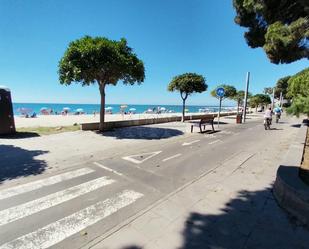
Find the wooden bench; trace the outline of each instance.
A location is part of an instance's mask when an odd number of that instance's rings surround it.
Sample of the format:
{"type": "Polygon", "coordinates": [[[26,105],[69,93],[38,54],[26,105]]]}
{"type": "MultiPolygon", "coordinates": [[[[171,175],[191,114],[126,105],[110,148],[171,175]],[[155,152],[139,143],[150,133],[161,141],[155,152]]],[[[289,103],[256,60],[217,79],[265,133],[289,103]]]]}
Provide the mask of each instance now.
{"type": "Polygon", "coordinates": [[[214,121],[214,117],[205,117],[207,118],[203,118],[198,121],[192,121],[188,122],[191,124],[191,134],[193,131],[193,126],[199,126],[201,134],[203,132],[202,127],[203,126],[205,132],[205,130],[206,124],[210,124],[212,127],[212,131],[215,131],[213,123],[214,121]]]}

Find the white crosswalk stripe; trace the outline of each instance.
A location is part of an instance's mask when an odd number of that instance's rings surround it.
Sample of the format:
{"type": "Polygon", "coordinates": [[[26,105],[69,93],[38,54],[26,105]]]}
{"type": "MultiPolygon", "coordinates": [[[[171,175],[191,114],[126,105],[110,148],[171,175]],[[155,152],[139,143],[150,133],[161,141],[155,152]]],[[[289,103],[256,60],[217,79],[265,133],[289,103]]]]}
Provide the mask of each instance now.
{"type": "Polygon", "coordinates": [[[117,197],[110,198],[90,206],[46,226],[0,246],[0,249],[44,249],[52,246],[62,241],[72,235],[94,224],[123,208],[135,202],[135,201],[143,196],[143,194],[130,190],[125,190],[115,196],[117,197]]]}
{"type": "Polygon", "coordinates": [[[25,184],[10,188],[6,189],[0,191],[0,200],[1,200],[21,194],[35,190],[36,190],[43,187],[52,185],[63,181],[72,179],[94,172],[94,170],[89,168],[83,168],[77,170],[68,172],[54,176],[48,178],[35,181],[25,184]]]}
{"type": "Polygon", "coordinates": [[[95,179],[73,187],[54,193],[32,201],[16,206],[0,211],[0,226],[4,225],[17,220],[33,214],[73,199],[80,196],[115,182],[115,180],[109,179],[106,177],[101,177],[96,179],[95,179]]]}

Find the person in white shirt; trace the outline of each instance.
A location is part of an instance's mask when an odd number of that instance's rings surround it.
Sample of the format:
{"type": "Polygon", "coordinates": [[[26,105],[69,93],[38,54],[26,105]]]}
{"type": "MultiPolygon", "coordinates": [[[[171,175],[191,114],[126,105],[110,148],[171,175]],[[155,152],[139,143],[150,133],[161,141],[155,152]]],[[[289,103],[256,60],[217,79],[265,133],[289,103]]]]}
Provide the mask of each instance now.
{"type": "Polygon", "coordinates": [[[272,124],[272,115],[273,113],[271,108],[269,108],[269,109],[265,111],[264,116],[264,122],[265,130],[270,129],[270,125],[272,124]]]}
{"type": "Polygon", "coordinates": [[[271,108],[269,108],[269,109],[265,111],[264,116],[265,120],[267,117],[268,119],[272,119],[272,115],[273,113],[271,108]]]}

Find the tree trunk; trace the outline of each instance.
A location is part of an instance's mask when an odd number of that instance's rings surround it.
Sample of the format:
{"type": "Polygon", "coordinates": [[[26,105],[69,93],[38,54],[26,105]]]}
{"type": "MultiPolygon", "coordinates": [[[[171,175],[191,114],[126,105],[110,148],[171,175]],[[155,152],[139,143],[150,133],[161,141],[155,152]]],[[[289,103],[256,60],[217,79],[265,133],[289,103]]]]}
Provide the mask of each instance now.
{"type": "Polygon", "coordinates": [[[100,115],[100,119],[99,130],[103,132],[104,130],[105,113],[105,84],[100,82],[99,81],[99,86],[101,98],[100,115]]]}
{"type": "Polygon", "coordinates": [[[183,104],[182,117],[182,122],[185,122],[185,99],[183,99],[183,104]]]}
{"type": "Polygon", "coordinates": [[[237,101],[237,114],[239,114],[239,111],[240,101],[237,101]]]}
{"type": "Polygon", "coordinates": [[[181,97],[183,101],[182,117],[182,122],[185,122],[185,102],[188,96],[188,94],[184,92],[180,92],[181,97]]]}

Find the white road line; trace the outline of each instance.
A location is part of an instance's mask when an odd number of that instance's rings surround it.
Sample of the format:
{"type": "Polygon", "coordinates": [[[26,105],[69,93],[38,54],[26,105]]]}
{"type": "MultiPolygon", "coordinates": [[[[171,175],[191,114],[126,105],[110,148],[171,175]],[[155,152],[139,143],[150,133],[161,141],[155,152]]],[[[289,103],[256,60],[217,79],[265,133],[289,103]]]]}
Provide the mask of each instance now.
{"type": "Polygon", "coordinates": [[[103,169],[113,173],[120,176],[123,176],[123,174],[118,172],[119,171],[114,170],[103,165],[97,162],[94,162],[95,165],[103,169]]]}
{"type": "Polygon", "coordinates": [[[143,196],[143,194],[130,190],[126,190],[117,194],[116,197],[104,200],[79,211],[73,214],[48,225],[33,232],[20,237],[14,240],[0,246],[0,249],[43,249],[48,248],[62,241],[68,237],[83,230],[84,229],[92,225],[123,208],[135,202],[135,201],[143,196]]]}
{"type": "Polygon", "coordinates": [[[32,201],[16,206],[0,211],[0,226],[17,220],[41,211],[47,209],[85,194],[112,183],[116,181],[111,179],[107,179],[107,177],[102,177],[91,181],[86,182],[82,184],[54,193],[32,201]]]}
{"type": "Polygon", "coordinates": [[[15,196],[21,194],[35,190],[36,190],[43,187],[52,185],[63,181],[72,179],[84,175],[94,172],[95,171],[89,168],[83,168],[77,170],[68,172],[43,179],[31,182],[25,184],[10,188],[6,189],[0,191],[0,200],[15,196]]]}
{"type": "Polygon", "coordinates": [[[179,154],[174,155],[170,157],[166,158],[162,160],[164,162],[178,157],[182,155],[182,154],[179,153],[179,154]]]}
{"type": "Polygon", "coordinates": [[[149,159],[157,155],[163,151],[155,151],[157,152],[152,152],[139,154],[123,157],[122,158],[122,159],[132,162],[136,164],[140,164],[149,159]],[[137,159],[133,157],[138,157],[143,159],[137,159]]]}
{"type": "Polygon", "coordinates": [[[214,144],[221,141],[222,140],[215,140],[209,143],[210,145],[213,144],[214,144]]]}
{"type": "Polygon", "coordinates": [[[195,140],[190,142],[185,142],[181,145],[184,146],[185,146],[193,144],[198,142],[201,140],[195,140]]]}

